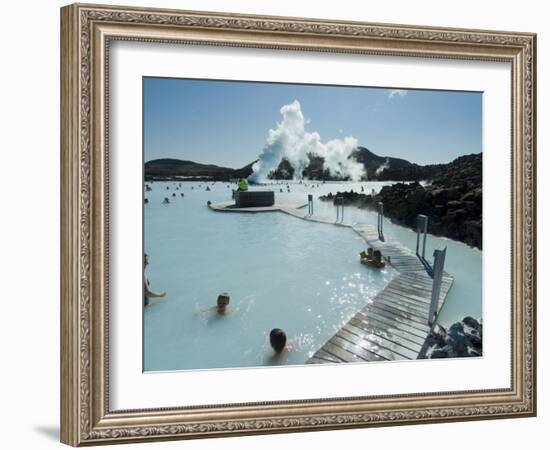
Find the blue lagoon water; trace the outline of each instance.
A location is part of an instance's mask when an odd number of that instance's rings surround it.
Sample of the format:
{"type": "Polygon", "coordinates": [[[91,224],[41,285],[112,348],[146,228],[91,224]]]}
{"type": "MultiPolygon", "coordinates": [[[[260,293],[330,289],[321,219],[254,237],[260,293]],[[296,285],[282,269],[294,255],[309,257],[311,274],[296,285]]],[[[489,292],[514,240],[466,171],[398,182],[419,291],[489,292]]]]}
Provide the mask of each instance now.
{"type": "MultiPolygon", "coordinates": [[[[380,291],[396,273],[390,266],[378,271],[359,264],[358,253],[366,247],[364,241],[349,228],[303,221],[279,212],[261,213],[224,213],[211,211],[206,205],[208,200],[214,203],[230,201],[232,187],[225,183],[182,182],[178,190],[174,182],[155,182],[145,196],[150,202],[144,206],[144,244],[150,260],[147,273],[153,290],[166,290],[166,298],[154,299],[144,311],[144,371],[247,367],[283,364],[302,364],[352,316],[380,291]],[[292,349],[282,357],[274,359],[269,344],[269,331],[281,327],[287,334],[292,349]],[[220,292],[228,292],[231,297],[228,315],[220,316],[212,309],[220,292]],[[170,204],[161,204],[165,196],[171,200],[170,204]]],[[[446,269],[455,276],[455,284],[439,317],[441,324],[449,324],[467,315],[481,318],[481,252],[460,243],[429,236],[426,254],[431,255],[434,248],[448,246],[446,269]]],[[[308,193],[314,194],[315,217],[334,220],[336,212],[332,204],[318,201],[318,195],[352,189],[379,190],[385,183],[357,183],[291,184],[289,194],[285,184],[261,188],[275,190],[277,203],[306,203],[308,193]]],[[[416,244],[416,233],[385,220],[385,236],[392,236],[414,249],[416,244]]],[[[376,224],[376,213],[346,206],[345,223],[363,222],[376,224]]]]}

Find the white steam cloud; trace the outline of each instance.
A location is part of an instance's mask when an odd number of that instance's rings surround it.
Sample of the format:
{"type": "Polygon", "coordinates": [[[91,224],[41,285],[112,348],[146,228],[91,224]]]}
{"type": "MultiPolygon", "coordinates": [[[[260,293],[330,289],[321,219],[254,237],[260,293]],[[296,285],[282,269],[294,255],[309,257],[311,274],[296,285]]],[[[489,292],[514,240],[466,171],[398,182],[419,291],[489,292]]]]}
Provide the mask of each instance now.
{"type": "Polygon", "coordinates": [[[318,132],[306,132],[305,127],[306,122],[298,99],[293,102],[283,106],[280,110],[282,118],[275,129],[270,129],[265,147],[257,162],[253,165],[253,172],[248,179],[255,182],[264,182],[272,170],[276,170],[283,158],[287,159],[294,169],[294,177],[298,179],[302,178],[302,172],[310,162],[309,155],[316,155],[324,158],[324,168],[329,170],[332,176],[348,177],[354,181],[360,180],[365,174],[364,165],[349,157],[358,145],[357,139],[350,137],[322,142],[318,132]]]}
{"type": "Polygon", "coordinates": [[[376,170],[376,175],[378,175],[384,170],[390,166],[389,159],[390,158],[386,158],[385,162],[379,166],[376,170]]]}

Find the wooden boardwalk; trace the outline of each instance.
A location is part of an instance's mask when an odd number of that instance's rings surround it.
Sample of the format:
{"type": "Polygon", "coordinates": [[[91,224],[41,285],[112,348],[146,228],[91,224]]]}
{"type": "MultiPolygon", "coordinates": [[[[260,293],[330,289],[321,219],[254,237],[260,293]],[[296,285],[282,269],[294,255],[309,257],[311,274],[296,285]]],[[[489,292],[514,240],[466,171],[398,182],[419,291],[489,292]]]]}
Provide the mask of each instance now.
{"type": "MultiPolygon", "coordinates": [[[[381,251],[398,273],[384,289],[380,292],[357,313],[309,359],[306,363],[330,363],[416,359],[422,352],[426,338],[431,329],[428,320],[431,299],[432,279],[427,272],[425,266],[416,254],[396,240],[379,240],[377,228],[366,224],[356,224],[351,227],[366,240],[368,245],[381,251]]],[[[444,272],[437,311],[441,309],[453,282],[453,277],[444,272]]]]}
{"type": "MultiPolygon", "coordinates": [[[[416,359],[424,352],[423,347],[431,328],[428,321],[431,298],[432,280],[426,269],[425,265],[412,250],[395,240],[391,239],[379,240],[377,227],[367,224],[347,224],[315,218],[305,214],[304,205],[275,205],[271,207],[255,208],[235,208],[228,204],[209,205],[214,211],[248,212],[262,212],[279,211],[304,220],[342,226],[351,228],[365,240],[368,246],[380,250],[387,263],[397,270],[397,274],[384,289],[371,300],[319,349],[305,362],[310,364],[399,360],[416,359]]],[[[450,274],[444,272],[437,311],[441,309],[454,280],[450,274]]]]}
{"type": "MultiPolygon", "coordinates": [[[[420,272],[402,272],[397,275],[378,295],[357,313],[306,362],[309,363],[330,363],[416,359],[421,351],[430,329],[428,322],[428,315],[431,293],[431,279],[427,274],[420,272]]],[[[451,276],[445,274],[439,301],[441,307],[453,282],[451,276]]]]}
{"type": "Polygon", "coordinates": [[[390,263],[394,268],[400,272],[420,272],[425,271],[425,266],[413,251],[399,242],[392,239],[388,239],[380,242],[377,229],[373,226],[365,224],[356,224],[351,226],[354,231],[364,238],[368,245],[381,251],[382,255],[386,258],[390,257],[390,263]]]}

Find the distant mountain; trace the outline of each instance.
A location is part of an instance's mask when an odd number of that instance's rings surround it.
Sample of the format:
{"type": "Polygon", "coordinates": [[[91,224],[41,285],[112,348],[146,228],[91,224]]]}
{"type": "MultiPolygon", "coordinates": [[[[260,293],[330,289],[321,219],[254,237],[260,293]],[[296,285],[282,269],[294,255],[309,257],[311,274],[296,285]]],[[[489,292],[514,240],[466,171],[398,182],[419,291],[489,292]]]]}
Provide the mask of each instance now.
{"type": "MultiPolygon", "coordinates": [[[[382,178],[384,170],[391,168],[393,176],[412,176],[415,167],[421,167],[406,160],[398,158],[382,156],[377,155],[367,148],[360,146],[351,154],[350,157],[363,164],[367,175],[367,179],[372,180],[389,178],[382,178]],[[411,175],[406,171],[413,168],[411,175]]],[[[302,176],[310,179],[327,180],[338,180],[347,178],[339,178],[331,174],[328,169],[324,169],[324,158],[316,155],[311,154],[309,155],[310,162],[303,171],[302,176]]],[[[270,174],[270,178],[275,179],[293,179],[295,170],[287,159],[283,159],[276,170],[270,174]]]]}
{"type": "MultiPolygon", "coordinates": [[[[480,163],[474,158],[470,158],[466,161],[459,158],[448,164],[419,165],[400,158],[380,156],[365,147],[360,146],[349,156],[364,166],[367,176],[366,180],[391,181],[431,181],[438,180],[442,182],[456,178],[456,170],[464,171],[470,161],[476,168],[471,174],[474,185],[481,182],[474,177],[482,176],[476,172],[480,163]]],[[[246,178],[252,174],[252,168],[254,161],[239,169],[228,168],[211,164],[204,164],[186,160],[163,158],[149,161],[145,163],[145,180],[152,180],[192,178],[196,180],[215,180],[224,181],[242,177],[246,178]]],[[[329,181],[346,180],[346,177],[339,177],[332,174],[324,166],[324,158],[317,155],[309,154],[309,163],[302,172],[302,177],[315,180],[324,180],[329,181]]],[[[290,180],[295,178],[295,169],[287,159],[283,158],[276,169],[269,174],[270,179],[290,180]]],[[[460,179],[464,179],[464,174],[460,174],[460,179]]],[[[482,158],[479,153],[478,158],[482,158]]]]}
{"type": "MultiPolygon", "coordinates": [[[[451,163],[423,165],[412,163],[404,159],[377,155],[366,147],[359,146],[349,157],[363,164],[367,175],[366,179],[372,181],[418,181],[453,178],[453,167],[462,167],[463,161],[459,158],[451,163]]],[[[348,178],[335,176],[324,166],[324,158],[310,153],[309,157],[310,162],[302,172],[302,178],[331,181],[345,180],[348,178]]],[[[295,170],[287,159],[282,159],[278,167],[268,177],[272,179],[293,179],[295,175],[295,170]]]]}
{"type": "Polygon", "coordinates": [[[252,172],[252,166],[255,161],[239,169],[228,168],[210,164],[204,164],[191,161],[167,158],[150,160],[145,163],[145,180],[183,179],[190,178],[198,180],[201,179],[219,181],[226,181],[237,178],[248,177],[252,172]]]}
{"type": "Polygon", "coordinates": [[[367,148],[359,146],[356,151],[352,153],[352,157],[364,165],[366,170],[368,179],[373,179],[378,177],[382,172],[388,168],[391,168],[397,170],[401,170],[415,165],[406,160],[398,158],[382,156],[377,155],[367,148]]]}

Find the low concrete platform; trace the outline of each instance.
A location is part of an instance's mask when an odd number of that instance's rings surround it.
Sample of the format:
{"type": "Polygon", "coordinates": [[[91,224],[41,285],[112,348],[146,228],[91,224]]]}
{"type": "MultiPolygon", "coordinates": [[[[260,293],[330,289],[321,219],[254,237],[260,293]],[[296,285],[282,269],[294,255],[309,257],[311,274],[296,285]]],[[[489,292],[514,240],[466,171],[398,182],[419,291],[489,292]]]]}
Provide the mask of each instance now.
{"type": "Polygon", "coordinates": [[[275,201],[275,195],[273,191],[250,190],[252,191],[234,191],[233,198],[234,198],[236,207],[240,208],[253,207],[269,207],[274,205],[275,201]]]}
{"type": "Polygon", "coordinates": [[[235,202],[223,202],[225,203],[211,204],[207,206],[212,210],[220,212],[258,213],[265,212],[282,212],[295,211],[299,214],[297,210],[307,207],[307,204],[275,204],[271,206],[242,207],[236,206],[235,202]]]}

